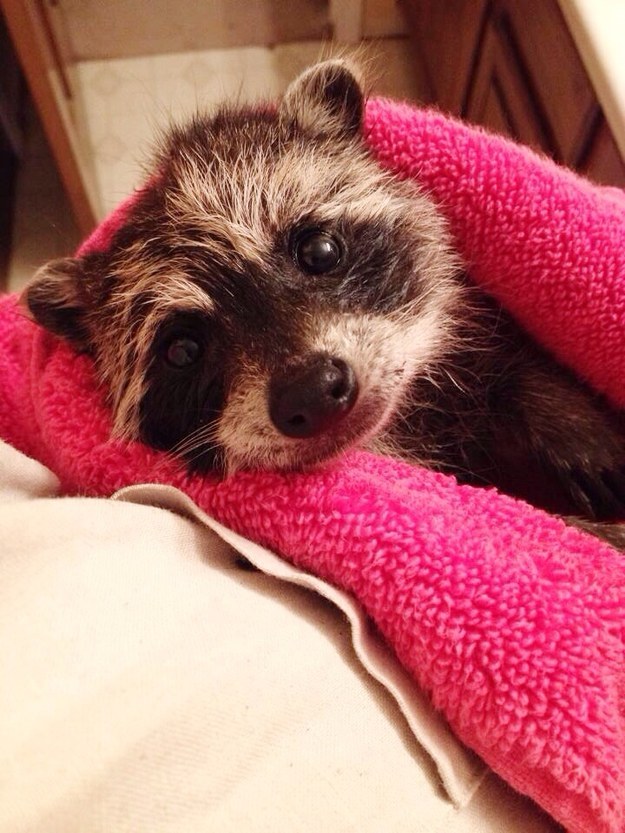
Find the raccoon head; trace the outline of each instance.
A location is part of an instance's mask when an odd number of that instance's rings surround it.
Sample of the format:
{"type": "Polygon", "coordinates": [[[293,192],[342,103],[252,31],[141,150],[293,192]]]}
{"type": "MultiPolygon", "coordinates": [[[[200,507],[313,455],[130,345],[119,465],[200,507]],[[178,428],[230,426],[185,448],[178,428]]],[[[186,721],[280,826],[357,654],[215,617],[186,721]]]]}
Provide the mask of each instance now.
{"type": "Polygon", "coordinates": [[[92,355],[98,374],[109,390],[116,434],[180,454],[196,467],[230,471],[244,467],[291,469],[311,465],[380,434],[405,403],[416,375],[428,374],[447,349],[459,300],[458,268],[442,217],[413,183],[399,181],[381,168],[369,152],[362,133],[364,94],[356,72],[346,61],[331,60],[312,67],[292,83],[278,106],[224,107],[210,117],[199,116],[186,126],[173,129],[158,153],[151,178],[135,198],[106,251],[54,262],[40,270],[25,291],[24,301],[36,321],[92,355]]]}

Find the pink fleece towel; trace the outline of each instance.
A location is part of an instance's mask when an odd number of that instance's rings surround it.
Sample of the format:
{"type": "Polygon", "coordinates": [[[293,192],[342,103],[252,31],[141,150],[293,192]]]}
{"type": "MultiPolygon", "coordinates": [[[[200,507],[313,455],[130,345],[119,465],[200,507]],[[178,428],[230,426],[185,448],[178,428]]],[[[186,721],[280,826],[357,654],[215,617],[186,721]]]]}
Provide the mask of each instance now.
{"type": "MultiPolygon", "coordinates": [[[[360,600],[418,684],[426,689],[459,736],[513,786],[532,797],[568,829],[577,833],[625,833],[625,558],[605,545],[524,504],[492,491],[459,486],[453,479],[363,452],[351,452],[320,471],[304,474],[241,473],[223,482],[186,475],[179,463],[138,443],[124,444],[110,438],[111,421],[89,361],[25,319],[11,296],[0,301],[0,372],[4,387],[0,401],[0,436],[53,469],[67,494],[108,495],[123,486],[143,482],[171,483],[187,492],[201,507],[237,531],[283,554],[286,558],[349,591],[360,600]]],[[[619,192],[594,186],[524,149],[437,114],[386,101],[371,101],[367,110],[367,136],[378,158],[401,176],[417,177],[443,208],[475,280],[493,292],[537,338],[620,405],[625,402],[625,201],[619,192]]],[[[117,212],[84,246],[93,250],[105,244],[121,215],[117,212]]]]}

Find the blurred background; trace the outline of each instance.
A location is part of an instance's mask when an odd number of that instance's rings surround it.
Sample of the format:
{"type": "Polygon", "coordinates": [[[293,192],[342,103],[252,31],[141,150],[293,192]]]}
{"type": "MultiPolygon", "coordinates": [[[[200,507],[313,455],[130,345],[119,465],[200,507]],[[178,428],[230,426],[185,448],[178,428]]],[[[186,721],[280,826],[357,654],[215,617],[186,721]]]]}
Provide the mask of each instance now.
{"type": "Polygon", "coordinates": [[[262,0],[174,0],[0,0],[0,289],[18,290],[43,261],[70,253],[92,226],[141,182],[143,165],[159,127],[232,95],[244,100],[278,95],[298,72],[334,48],[364,51],[374,93],[434,106],[518,139],[604,184],[625,186],[625,64],[621,45],[625,24],[625,3],[620,0],[262,0]]]}

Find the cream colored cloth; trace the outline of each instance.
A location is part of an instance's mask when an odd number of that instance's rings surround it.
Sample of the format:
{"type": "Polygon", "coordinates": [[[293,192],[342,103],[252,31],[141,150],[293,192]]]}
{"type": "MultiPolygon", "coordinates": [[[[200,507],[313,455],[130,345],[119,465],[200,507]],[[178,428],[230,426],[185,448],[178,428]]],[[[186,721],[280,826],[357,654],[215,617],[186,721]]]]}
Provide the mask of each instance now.
{"type": "Polygon", "coordinates": [[[206,518],[177,490],[135,486],[112,500],[58,498],[53,474],[0,443],[0,833],[282,833],[336,831],[429,833],[483,831],[542,833],[558,829],[529,802],[511,791],[458,742],[407,678],[352,600],[206,518]],[[263,571],[242,570],[233,546],[263,571]]]}

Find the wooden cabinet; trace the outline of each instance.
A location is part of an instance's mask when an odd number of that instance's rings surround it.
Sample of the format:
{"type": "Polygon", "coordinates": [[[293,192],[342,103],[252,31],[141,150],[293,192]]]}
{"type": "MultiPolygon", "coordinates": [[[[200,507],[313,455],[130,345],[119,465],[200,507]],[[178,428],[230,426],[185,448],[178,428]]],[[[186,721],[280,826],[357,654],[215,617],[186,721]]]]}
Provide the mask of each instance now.
{"type": "Polygon", "coordinates": [[[23,81],[7,30],[0,17],[0,288],[6,275],[10,258],[12,214],[16,175],[19,158],[23,151],[24,140],[22,123],[24,88],[23,81]]]}
{"type": "Polygon", "coordinates": [[[554,145],[552,132],[539,109],[531,88],[527,83],[527,78],[510,47],[510,42],[494,23],[489,21],[485,28],[471,84],[467,89],[465,105],[462,115],[470,121],[478,123],[515,138],[538,149],[544,149],[553,154],[554,145]]]}
{"type": "Polygon", "coordinates": [[[99,214],[99,204],[90,151],[83,129],[74,92],[71,61],[63,52],[62,45],[55,33],[54,18],[55,6],[43,0],[0,0],[0,8],[53,154],[79,228],[85,236],[93,229],[99,214]]]}
{"type": "Polygon", "coordinates": [[[415,39],[422,72],[429,87],[430,101],[452,113],[528,144],[601,183],[625,187],[625,167],[556,0],[402,0],[415,39]]]}
{"type": "Polygon", "coordinates": [[[415,59],[419,64],[419,75],[429,90],[429,99],[451,113],[460,114],[464,112],[468,82],[478,50],[483,23],[488,3],[484,0],[400,0],[416,43],[415,59]]]}

